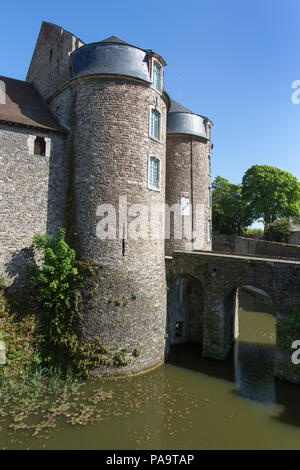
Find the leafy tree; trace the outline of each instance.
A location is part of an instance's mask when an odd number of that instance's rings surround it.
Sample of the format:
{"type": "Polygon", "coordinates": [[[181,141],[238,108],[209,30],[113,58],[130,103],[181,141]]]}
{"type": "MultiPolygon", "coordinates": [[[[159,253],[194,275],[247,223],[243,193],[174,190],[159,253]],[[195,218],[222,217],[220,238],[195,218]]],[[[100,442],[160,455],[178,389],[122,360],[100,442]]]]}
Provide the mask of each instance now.
{"type": "Polygon", "coordinates": [[[213,201],[212,210],[213,226],[214,230],[222,233],[233,234],[241,234],[245,228],[249,226],[254,221],[249,215],[247,203],[242,199],[242,189],[241,185],[232,184],[226,179],[219,176],[215,178],[215,179],[212,185],[212,197],[213,201]]]}
{"type": "Polygon", "coordinates": [[[291,216],[299,216],[300,212],[300,184],[296,177],[287,172],[271,166],[263,165],[255,165],[246,171],[242,181],[242,195],[244,200],[248,202],[248,208],[253,219],[263,219],[265,225],[271,223],[280,218],[291,216]]]}

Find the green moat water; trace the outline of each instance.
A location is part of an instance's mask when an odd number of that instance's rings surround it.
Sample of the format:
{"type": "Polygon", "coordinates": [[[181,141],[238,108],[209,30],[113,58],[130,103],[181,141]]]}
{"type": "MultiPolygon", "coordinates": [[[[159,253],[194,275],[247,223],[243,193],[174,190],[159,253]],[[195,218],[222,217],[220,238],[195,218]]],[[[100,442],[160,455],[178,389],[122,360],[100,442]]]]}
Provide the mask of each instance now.
{"type": "MultiPolygon", "coordinates": [[[[255,302],[249,294],[241,293],[241,305],[239,317],[240,329],[239,341],[231,355],[223,362],[210,361],[201,357],[201,349],[196,345],[182,345],[173,349],[169,363],[152,372],[137,377],[99,383],[106,390],[113,390],[113,399],[98,403],[103,412],[103,419],[99,423],[82,427],[69,425],[58,419],[56,428],[51,431],[47,440],[25,436],[23,432],[11,432],[7,423],[1,422],[0,439],[0,448],[15,449],[182,449],[300,449],[300,387],[273,380],[275,331],[275,317],[263,311],[272,309],[261,303],[255,302]]],[[[84,387],[92,389],[95,385],[91,383],[84,387]]]]}

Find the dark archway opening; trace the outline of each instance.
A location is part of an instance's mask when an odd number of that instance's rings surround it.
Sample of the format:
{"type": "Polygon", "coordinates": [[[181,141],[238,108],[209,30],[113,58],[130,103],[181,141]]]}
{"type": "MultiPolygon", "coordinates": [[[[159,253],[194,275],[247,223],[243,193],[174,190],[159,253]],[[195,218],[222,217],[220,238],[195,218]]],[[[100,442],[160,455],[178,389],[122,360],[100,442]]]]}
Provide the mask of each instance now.
{"type": "Polygon", "coordinates": [[[191,276],[184,276],[168,282],[168,296],[167,319],[167,326],[168,342],[170,346],[182,343],[193,343],[202,344],[203,338],[203,322],[204,300],[204,293],[202,284],[199,280],[191,276]]]}

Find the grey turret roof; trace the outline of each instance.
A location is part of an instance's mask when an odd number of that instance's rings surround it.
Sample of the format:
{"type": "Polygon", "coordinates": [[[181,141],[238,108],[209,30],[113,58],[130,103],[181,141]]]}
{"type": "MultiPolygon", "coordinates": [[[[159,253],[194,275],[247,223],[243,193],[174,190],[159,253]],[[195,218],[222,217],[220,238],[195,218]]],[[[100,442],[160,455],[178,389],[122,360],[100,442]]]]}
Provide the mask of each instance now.
{"type": "Polygon", "coordinates": [[[184,106],[172,99],[170,101],[170,106],[169,113],[175,112],[179,112],[186,113],[195,114],[194,112],[184,107],[184,106]]]}
{"type": "Polygon", "coordinates": [[[206,122],[208,121],[212,122],[207,118],[195,113],[174,100],[170,100],[171,105],[167,117],[167,135],[176,134],[184,134],[198,136],[203,138],[209,141],[209,137],[207,133],[207,126],[206,122]]]}
{"type": "Polygon", "coordinates": [[[113,43],[120,44],[131,45],[128,42],[124,41],[121,39],[113,35],[99,42],[102,43],[113,43]]]}

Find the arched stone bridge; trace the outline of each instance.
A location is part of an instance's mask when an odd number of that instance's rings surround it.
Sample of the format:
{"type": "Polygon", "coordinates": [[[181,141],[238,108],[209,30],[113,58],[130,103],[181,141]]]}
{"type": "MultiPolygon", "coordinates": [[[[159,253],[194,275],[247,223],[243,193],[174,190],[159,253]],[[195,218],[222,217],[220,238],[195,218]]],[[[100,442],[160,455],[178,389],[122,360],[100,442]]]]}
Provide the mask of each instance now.
{"type": "MultiPolygon", "coordinates": [[[[300,261],[289,259],[276,259],[206,252],[175,252],[172,258],[166,259],[168,287],[168,340],[169,346],[180,342],[193,342],[202,344],[202,355],[206,357],[223,360],[231,348],[237,335],[238,327],[238,291],[240,287],[251,286],[265,291],[275,303],[277,310],[277,332],[280,319],[291,314],[295,307],[300,307],[300,261]]],[[[300,375],[296,373],[291,361],[292,348],[290,354],[280,349],[277,344],[275,362],[275,376],[300,384],[300,375]]]]}

